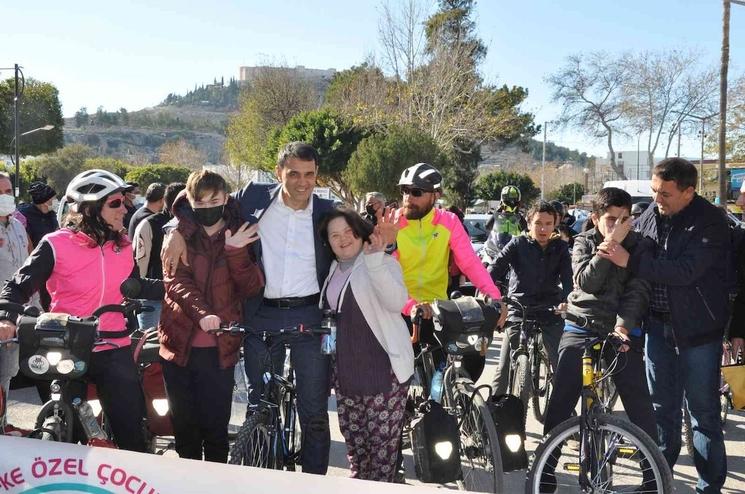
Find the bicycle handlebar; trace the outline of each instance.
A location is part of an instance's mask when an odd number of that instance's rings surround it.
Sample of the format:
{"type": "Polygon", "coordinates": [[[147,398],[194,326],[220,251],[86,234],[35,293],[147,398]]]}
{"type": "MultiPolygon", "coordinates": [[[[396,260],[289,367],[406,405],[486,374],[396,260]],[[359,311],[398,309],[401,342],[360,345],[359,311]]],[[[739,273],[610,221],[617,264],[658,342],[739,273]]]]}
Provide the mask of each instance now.
{"type": "Polygon", "coordinates": [[[258,329],[250,326],[233,322],[229,324],[221,324],[219,329],[212,330],[208,330],[209,333],[226,333],[232,335],[253,335],[263,337],[279,335],[306,335],[311,336],[329,334],[330,330],[327,328],[309,326],[302,324],[286,328],[282,328],[275,330],[258,329]]]}

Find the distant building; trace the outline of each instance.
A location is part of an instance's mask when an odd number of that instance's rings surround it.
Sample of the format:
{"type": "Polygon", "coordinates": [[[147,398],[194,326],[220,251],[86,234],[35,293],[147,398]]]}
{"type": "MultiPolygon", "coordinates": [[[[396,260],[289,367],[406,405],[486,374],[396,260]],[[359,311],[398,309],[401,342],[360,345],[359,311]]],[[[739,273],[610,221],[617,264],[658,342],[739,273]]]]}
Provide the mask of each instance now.
{"type": "MultiPolygon", "coordinates": [[[[619,151],[615,152],[616,165],[624,172],[626,179],[633,180],[643,180],[651,178],[651,169],[646,151],[619,151]]],[[[596,179],[601,183],[607,181],[620,179],[620,176],[610,167],[610,152],[605,158],[598,158],[596,162],[596,179]]],[[[661,160],[654,158],[653,163],[656,164],[661,160]]]]}
{"type": "Polygon", "coordinates": [[[293,68],[287,67],[261,66],[241,66],[239,72],[239,82],[242,84],[250,83],[259,73],[269,71],[278,71],[291,70],[299,76],[312,82],[319,91],[323,91],[327,87],[331,80],[337,72],[335,68],[323,69],[319,69],[307,68],[299,64],[293,68]]]}

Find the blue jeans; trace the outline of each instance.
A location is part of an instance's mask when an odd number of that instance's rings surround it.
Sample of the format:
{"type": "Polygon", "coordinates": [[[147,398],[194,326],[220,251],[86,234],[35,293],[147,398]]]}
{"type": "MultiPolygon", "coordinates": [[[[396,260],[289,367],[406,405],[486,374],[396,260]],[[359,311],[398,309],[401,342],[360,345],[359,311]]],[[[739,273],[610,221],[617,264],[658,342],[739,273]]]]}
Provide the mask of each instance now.
{"type": "MultiPolygon", "coordinates": [[[[307,473],[326,474],[329,460],[330,438],[328,411],[329,381],[329,356],[321,353],[321,336],[298,335],[290,339],[290,355],[295,371],[298,413],[303,434],[302,455],[302,470],[307,473]]],[[[316,327],[320,325],[321,311],[315,306],[309,306],[287,309],[267,307],[262,305],[255,316],[249,322],[252,327],[269,331],[292,327],[301,323],[316,327]]],[[[250,387],[248,400],[252,404],[258,404],[263,386],[262,376],[269,352],[265,344],[256,336],[247,336],[244,342],[245,368],[250,387]]],[[[282,343],[274,339],[271,351],[271,361],[275,372],[282,373],[285,355],[285,349],[282,343]]]]}
{"type": "Polygon", "coordinates": [[[157,327],[159,322],[162,306],[162,302],[150,300],[141,300],[143,306],[153,308],[152,312],[144,312],[137,314],[137,317],[139,328],[143,330],[157,327]]]}
{"type": "Polygon", "coordinates": [[[671,468],[676,464],[681,448],[682,403],[685,394],[685,404],[690,414],[695,452],[694,461],[699,477],[696,492],[709,493],[719,493],[725,481],[727,469],[725,446],[719,415],[719,395],[722,342],[717,341],[689,348],[676,349],[671,339],[665,337],[665,332],[671,333],[671,325],[651,316],[648,321],[646,349],[646,363],[647,379],[655,413],[660,448],[671,468]]]}

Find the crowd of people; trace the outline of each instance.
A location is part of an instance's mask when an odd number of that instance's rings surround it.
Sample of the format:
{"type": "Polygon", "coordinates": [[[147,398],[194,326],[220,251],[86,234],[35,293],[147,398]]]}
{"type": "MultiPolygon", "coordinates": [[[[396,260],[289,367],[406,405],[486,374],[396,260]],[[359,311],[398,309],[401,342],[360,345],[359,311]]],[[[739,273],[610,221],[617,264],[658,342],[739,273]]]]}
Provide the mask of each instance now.
{"type": "MultiPolygon", "coordinates": [[[[657,442],[672,467],[681,447],[681,403],[692,417],[700,492],[719,492],[726,478],[726,457],[718,410],[720,354],[731,311],[730,297],[745,276],[723,212],[696,194],[696,167],[681,158],[664,159],[652,172],[653,205],[640,212],[625,191],[608,187],[599,191],[585,232],[574,237],[563,206],[540,201],[521,216],[518,187],[506,186],[500,208],[489,225],[489,270],[475,253],[458,214],[436,207],[443,189],[441,172],[425,162],[410,166],[400,176],[401,209],[377,192],[367,193],[362,214],[313,195],[320,160],[313,146],[293,141],[280,150],[275,168],[277,184],[250,183],[232,194],[221,175],[208,171],[192,172],[186,183],[150,184],[142,207],[133,208],[134,185],[104,170],[89,170],[75,177],[64,192],[71,209],[60,230],[54,212],[55,191],[41,182],[29,187],[33,203],[16,209],[9,176],[0,174],[0,275],[5,283],[0,299],[26,304],[38,292],[42,308],[87,317],[101,302],[120,303],[119,283],[132,276],[141,280],[143,301],[154,310],[140,314],[140,327],[158,326],[161,360],[179,457],[225,462],[228,458],[228,426],[236,365],[242,345],[252,413],[262,393],[264,364],[269,358],[278,369],[284,361],[284,345],[268,347],[256,336],[241,337],[220,332],[221,325],[235,320],[271,332],[298,325],[319,326],[324,312],[333,314],[337,330],[336,352],[322,354],[320,336],[288,340],[296,375],[299,420],[303,431],[302,471],[325,475],[329,460],[330,436],[327,405],[330,387],[335,389],[339,418],[353,477],[390,482],[401,479],[401,436],[407,392],[413,374],[412,317],[422,314],[421,341],[434,343],[432,301],[447,298],[454,272],[465,277],[481,292],[499,301],[501,283],[509,296],[527,307],[550,306],[589,318],[624,344],[624,365],[614,378],[629,418],[657,442]]],[[[109,344],[96,347],[89,371],[119,447],[144,452],[141,425],[145,407],[122,314],[102,315],[101,328],[109,344]]],[[[542,328],[555,380],[545,424],[545,434],[571,414],[581,391],[578,370],[585,330],[545,311],[542,328]]],[[[499,326],[505,325],[500,363],[492,384],[495,394],[506,394],[511,350],[516,347],[522,313],[503,307],[499,326]]],[[[0,347],[0,381],[5,388],[19,367],[16,345],[0,347]]],[[[0,313],[0,341],[14,336],[17,313],[0,313]]],[[[465,357],[463,367],[477,381],[486,361],[478,355],[465,357]]],[[[741,350],[744,328],[733,326],[728,338],[741,350]]]]}

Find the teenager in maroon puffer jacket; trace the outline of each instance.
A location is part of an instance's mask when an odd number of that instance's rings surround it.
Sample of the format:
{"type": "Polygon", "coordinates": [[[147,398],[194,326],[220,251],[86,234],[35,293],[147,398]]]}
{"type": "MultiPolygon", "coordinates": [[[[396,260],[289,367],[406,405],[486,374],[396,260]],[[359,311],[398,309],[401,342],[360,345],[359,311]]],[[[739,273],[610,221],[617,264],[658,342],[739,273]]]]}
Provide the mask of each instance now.
{"type": "Polygon", "coordinates": [[[181,262],[173,278],[164,273],[166,291],[159,329],[164,376],[174,428],[177,451],[180,457],[226,463],[228,454],[228,430],[234,381],[234,370],[241,342],[241,337],[214,333],[222,324],[241,320],[241,304],[245,298],[256,294],[263,285],[263,276],[248,245],[256,240],[256,225],[241,224],[237,202],[227,194],[227,185],[220,175],[205,170],[191,174],[187,182],[186,195],[178,198],[172,210],[179,221],[177,228],[187,243],[188,266],[181,262]],[[179,215],[179,202],[188,201],[194,211],[193,215],[179,215]]]}

